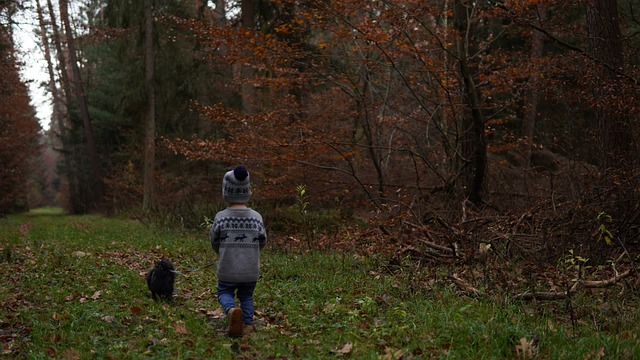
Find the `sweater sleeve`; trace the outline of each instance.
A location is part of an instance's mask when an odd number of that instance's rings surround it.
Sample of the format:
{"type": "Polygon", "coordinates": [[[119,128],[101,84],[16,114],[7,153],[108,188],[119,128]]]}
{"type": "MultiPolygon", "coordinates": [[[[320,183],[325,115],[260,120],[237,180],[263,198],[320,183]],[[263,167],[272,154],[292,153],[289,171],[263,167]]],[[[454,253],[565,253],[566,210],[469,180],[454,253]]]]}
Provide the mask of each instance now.
{"type": "Polygon", "coordinates": [[[263,249],[266,244],[267,240],[267,234],[263,219],[261,215],[259,215],[260,222],[261,226],[259,230],[259,237],[258,235],[259,241],[259,245],[260,249],[263,249]]]}
{"type": "Polygon", "coordinates": [[[220,231],[219,224],[216,220],[214,222],[211,229],[210,236],[209,235],[211,245],[213,250],[217,253],[219,253],[220,243],[220,231]]]}

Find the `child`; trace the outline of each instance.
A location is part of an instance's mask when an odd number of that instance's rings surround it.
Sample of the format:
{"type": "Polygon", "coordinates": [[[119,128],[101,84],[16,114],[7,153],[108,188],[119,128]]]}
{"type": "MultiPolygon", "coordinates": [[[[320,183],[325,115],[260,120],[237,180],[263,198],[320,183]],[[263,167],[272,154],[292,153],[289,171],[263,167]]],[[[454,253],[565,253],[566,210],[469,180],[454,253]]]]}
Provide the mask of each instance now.
{"type": "Polygon", "coordinates": [[[229,325],[228,332],[230,336],[237,337],[253,331],[254,304],[253,295],[259,275],[260,267],[260,252],[266,242],[266,231],[261,214],[247,206],[251,194],[249,173],[244,166],[237,166],[234,170],[226,172],[223,179],[222,190],[224,199],[229,205],[226,209],[219,212],[215,216],[210,234],[210,240],[213,250],[220,256],[217,268],[218,280],[217,290],[218,294],[218,300],[229,319],[229,325]],[[240,309],[236,305],[235,299],[236,295],[240,304],[240,309]]]}

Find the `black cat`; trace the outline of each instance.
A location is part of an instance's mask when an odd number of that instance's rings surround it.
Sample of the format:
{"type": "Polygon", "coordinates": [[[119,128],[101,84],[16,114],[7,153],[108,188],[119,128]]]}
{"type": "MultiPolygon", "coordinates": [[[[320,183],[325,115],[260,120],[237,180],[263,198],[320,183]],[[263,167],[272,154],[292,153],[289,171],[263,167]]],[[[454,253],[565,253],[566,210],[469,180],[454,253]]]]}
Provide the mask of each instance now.
{"type": "Polygon", "coordinates": [[[154,301],[163,300],[168,302],[172,302],[174,287],[175,275],[174,268],[171,262],[167,259],[163,259],[157,263],[148,273],[146,277],[147,284],[154,301]]]}

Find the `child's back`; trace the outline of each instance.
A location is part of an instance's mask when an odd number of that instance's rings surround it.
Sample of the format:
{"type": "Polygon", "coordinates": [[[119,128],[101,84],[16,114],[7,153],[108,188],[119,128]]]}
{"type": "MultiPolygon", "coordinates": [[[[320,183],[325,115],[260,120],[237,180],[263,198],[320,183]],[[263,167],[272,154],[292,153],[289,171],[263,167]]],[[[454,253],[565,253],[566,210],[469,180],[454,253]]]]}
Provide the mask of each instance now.
{"type": "Polygon", "coordinates": [[[214,219],[210,235],[210,240],[213,250],[219,255],[218,266],[218,299],[229,319],[229,336],[239,336],[253,329],[254,304],[253,295],[260,274],[260,252],[266,243],[267,235],[261,214],[247,206],[251,193],[249,172],[242,166],[238,166],[233,170],[226,173],[223,179],[222,191],[225,201],[229,203],[229,207],[217,213],[214,219]],[[235,297],[237,296],[240,303],[240,308],[236,307],[235,297]]]}

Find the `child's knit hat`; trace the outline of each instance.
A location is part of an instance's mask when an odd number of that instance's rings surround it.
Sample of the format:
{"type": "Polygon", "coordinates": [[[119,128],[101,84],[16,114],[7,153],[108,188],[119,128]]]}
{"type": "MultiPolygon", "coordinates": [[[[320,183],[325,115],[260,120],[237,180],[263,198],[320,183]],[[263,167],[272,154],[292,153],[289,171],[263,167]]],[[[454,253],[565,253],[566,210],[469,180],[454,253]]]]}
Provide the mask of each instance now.
{"type": "Polygon", "coordinates": [[[250,178],[249,173],[244,166],[240,165],[233,170],[226,172],[223,179],[222,190],[224,200],[228,203],[233,204],[245,204],[249,202],[251,193],[250,178]]]}

